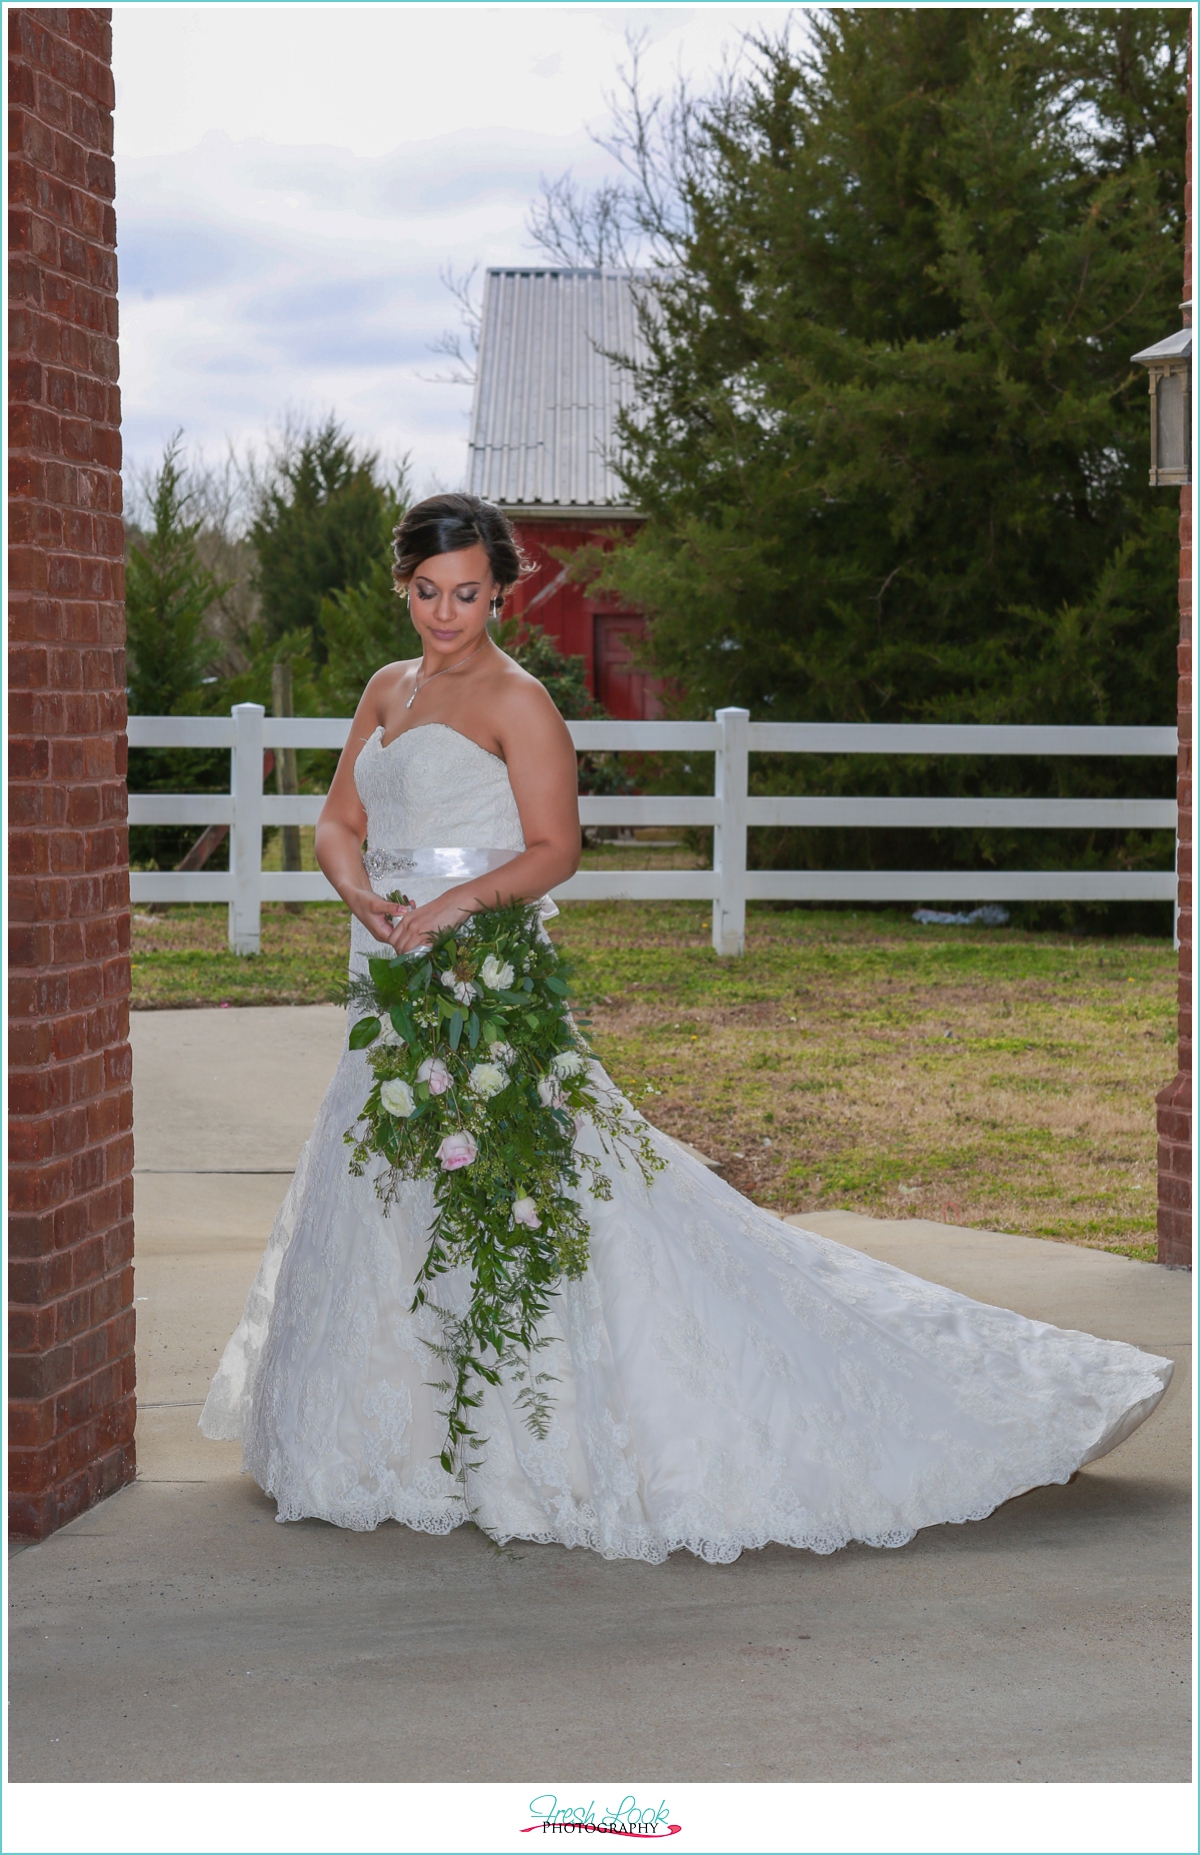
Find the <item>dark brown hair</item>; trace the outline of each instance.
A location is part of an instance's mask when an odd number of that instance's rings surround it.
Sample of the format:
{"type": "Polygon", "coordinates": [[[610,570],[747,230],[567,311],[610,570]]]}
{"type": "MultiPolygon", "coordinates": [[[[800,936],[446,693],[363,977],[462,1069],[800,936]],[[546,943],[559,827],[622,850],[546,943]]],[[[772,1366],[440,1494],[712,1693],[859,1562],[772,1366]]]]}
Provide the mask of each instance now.
{"type": "Polygon", "coordinates": [[[407,585],[421,563],[438,555],[461,551],[480,543],[486,552],[491,573],[499,589],[506,590],[514,586],[527,568],[509,520],[498,506],[468,493],[446,493],[430,497],[409,509],[394,532],[394,576],[398,585],[407,585]]]}

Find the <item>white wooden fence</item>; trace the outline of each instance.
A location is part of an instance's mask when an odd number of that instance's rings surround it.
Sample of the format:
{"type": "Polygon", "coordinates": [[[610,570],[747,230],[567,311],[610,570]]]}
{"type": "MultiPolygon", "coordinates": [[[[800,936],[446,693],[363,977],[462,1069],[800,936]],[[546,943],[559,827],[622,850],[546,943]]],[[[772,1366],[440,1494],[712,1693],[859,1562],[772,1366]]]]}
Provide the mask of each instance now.
{"type": "MultiPolygon", "coordinates": [[[[748,826],[997,827],[1175,829],[1174,800],[848,797],[749,797],[750,752],[897,755],[1176,756],[1177,736],[1173,727],[1075,727],[754,723],[745,709],[729,708],[710,722],[569,722],[576,749],[594,751],[716,753],[713,796],[583,797],[580,816],[588,826],[714,826],[712,869],[584,871],[553,892],[560,899],[711,900],[713,946],[720,955],[743,953],[747,900],[938,902],[1175,900],[1177,885],[1173,871],[784,871],[747,869],[748,826]]],[[[323,802],[319,796],[274,797],[263,793],[263,749],[342,749],[351,723],[342,719],[274,719],[256,704],[241,704],[227,718],[129,717],[129,746],[231,750],[231,788],[228,794],[129,795],[131,825],[230,825],[229,872],[133,872],[132,902],[227,902],[230,946],[241,955],[259,952],[262,902],[336,900],[336,893],[322,874],[265,872],[261,868],[263,826],[315,823],[323,802]]]]}

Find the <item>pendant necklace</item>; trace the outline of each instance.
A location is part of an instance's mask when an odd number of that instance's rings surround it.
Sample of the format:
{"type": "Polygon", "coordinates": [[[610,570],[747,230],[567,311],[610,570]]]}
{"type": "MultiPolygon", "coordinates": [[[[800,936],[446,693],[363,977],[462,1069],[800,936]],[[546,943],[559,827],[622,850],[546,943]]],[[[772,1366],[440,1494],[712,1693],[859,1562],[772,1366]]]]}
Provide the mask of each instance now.
{"type": "Polygon", "coordinates": [[[471,654],[458,664],[450,666],[425,678],[424,682],[418,681],[411,696],[406,703],[406,711],[411,708],[416,696],[429,681],[434,680],[439,676],[459,670],[464,667],[476,655],[480,652],[488,641],[486,636],[471,654]]]}

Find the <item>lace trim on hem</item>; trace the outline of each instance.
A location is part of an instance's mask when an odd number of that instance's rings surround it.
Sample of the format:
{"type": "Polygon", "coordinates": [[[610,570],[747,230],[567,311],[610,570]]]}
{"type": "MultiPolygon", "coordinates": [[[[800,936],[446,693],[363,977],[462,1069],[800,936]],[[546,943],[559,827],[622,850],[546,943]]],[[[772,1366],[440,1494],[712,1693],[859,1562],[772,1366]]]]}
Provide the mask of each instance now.
{"type": "MultiPolygon", "coordinates": [[[[1094,1433],[1090,1445],[1076,1441],[1069,1452],[1030,1470],[998,1469],[986,1490],[980,1488],[949,1511],[930,1511],[894,1526],[859,1532],[846,1523],[814,1528],[780,1522],[725,1535],[671,1527],[596,1525],[582,1519],[535,1530],[497,1526],[492,1535],[501,1547],[512,1541],[592,1550],[604,1559],[663,1563],[675,1551],[687,1550],[706,1563],[730,1564],[745,1551],[757,1551],[773,1544],[826,1556],[855,1543],[875,1549],[899,1549],[928,1527],[969,1524],[987,1518],[1005,1503],[1039,1487],[1065,1486],[1114,1427],[1111,1422],[1094,1433]]],[[[277,1524],[313,1518],[355,1532],[370,1532],[388,1519],[427,1534],[446,1535],[471,1518],[458,1502],[430,1502],[417,1497],[399,1513],[394,1498],[386,1496],[358,1507],[331,1506],[322,1512],[296,1492],[281,1497],[268,1484],[263,1490],[277,1502],[277,1524]]],[[[1148,1374],[1158,1402],[1166,1389],[1156,1376],[1148,1374]]]]}
{"type": "MultiPolygon", "coordinates": [[[[501,1547],[513,1541],[590,1550],[609,1561],[627,1560],[661,1564],[673,1553],[684,1549],[708,1564],[734,1563],[743,1551],[761,1550],[770,1545],[815,1552],[824,1557],[855,1543],[876,1549],[897,1549],[911,1542],[918,1532],[930,1526],[964,1524],[986,1518],[1005,1502],[1029,1490],[1023,1486],[977,1507],[875,1534],[860,1536],[851,1531],[755,1530],[740,1534],[713,1537],[692,1533],[662,1533],[649,1529],[614,1530],[575,1526],[533,1530],[498,1530],[493,1537],[501,1547]]],[[[385,1501],[376,1508],[314,1512],[295,1503],[279,1504],[277,1524],[315,1518],[346,1530],[370,1532],[389,1519],[426,1534],[446,1535],[471,1519],[462,1509],[422,1508],[400,1515],[385,1501]]],[[[1073,1469],[1049,1482],[1035,1485],[1064,1485],[1073,1469]]]]}
{"type": "Polygon", "coordinates": [[[241,1412],[231,1413],[226,1412],[219,1416],[208,1417],[203,1410],[197,1423],[202,1435],[209,1440],[231,1441],[239,1442],[243,1440],[244,1419],[241,1412]]]}

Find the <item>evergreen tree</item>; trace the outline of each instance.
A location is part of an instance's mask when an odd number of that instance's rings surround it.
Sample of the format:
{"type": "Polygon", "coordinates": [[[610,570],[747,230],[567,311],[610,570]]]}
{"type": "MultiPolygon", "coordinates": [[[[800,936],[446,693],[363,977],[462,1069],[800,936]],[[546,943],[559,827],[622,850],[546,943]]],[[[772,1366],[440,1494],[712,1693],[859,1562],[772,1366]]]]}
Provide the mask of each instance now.
{"type": "Polygon", "coordinates": [[[421,656],[421,641],[410,621],[407,603],[398,593],[393,578],[391,530],[395,523],[389,524],[369,573],[356,585],[327,594],[320,607],[319,622],[327,653],[320,675],[320,700],[325,714],[352,715],[370,677],[385,664],[421,656]]]}
{"type": "MultiPolygon", "coordinates": [[[[210,705],[209,688],[217,682],[212,664],[221,651],[209,628],[209,616],[225,587],[201,562],[197,545],[202,523],[192,519],[179,433],[170,440],[150,485],[148,530],[129,545],[126,573],[127,694],[131,714],[184,714],[200,712],[210,705]]],[[[228,790],[228,753],[162,749],[136,749],[129,752],[129,789],[147,792],[228,790]]],[[[131,860],[140,867],[173,867],[194,839],[196,830],[183,827],[136,827],[131,830],[131,860]]]]}
{"type": "MultiPolygon", "coordinates": [[[[637,404],[623,423],[628,494],[650,517],[629,544],[580,566],[650,612],[652,657],[688,715],[739,702],[763,720],[1154,723],[1173,713],[1174,509],[1146,487],[1148,395],[1128,355],[1178,325],[1187,21],[1185,10],[845,8],[810,16],[810,49],[761,41],[753,74],[692,115],[680,178],[686,229],[645,293],[649,360],[636,371],[637,404]]],[[[758,789],[1069,792],[1157,791],[1165,776],[1153,763],[929,763],[796,762],[757,767],[758,789]]],[[[752,836],[756,857],[789,863],[1146,863],[1163,849],[1151,840],[963,833],[947,839],[813,832],[752,836]]]]}
{"type": "Polygon", "coordinates": [[[404,479],[392,486],[381,480],[377,455],[358,451],[332,415],[318,427],[288,438],[277,457],[272,475],[260,488],[250,536],[257,563],[255,582],[266,639],[271,642],[287,633],[309,632],[314,662],[324,664],[329,650],[321,623],[322,604],[329,596],[361,585],[381,559],[381,535],[396,525],[404,495],[404,479]]]}
{"type": "Polygon", "coordinates": [[[170,440],[151,486],[149,531],[129,547],[126,576],[126,632],[129,711],[141,714],[176,714],[182,701],[195,695],[209,670],[215,646],[205,624],[209,613],[225,588],[200,560],[197,545],[201,522],[190,521],[180,434],[170,440]]]}

